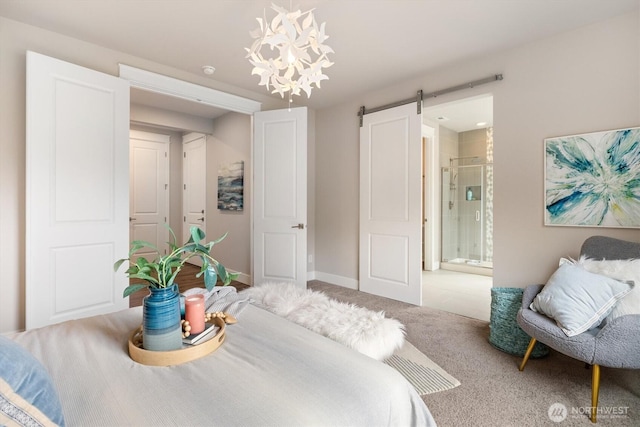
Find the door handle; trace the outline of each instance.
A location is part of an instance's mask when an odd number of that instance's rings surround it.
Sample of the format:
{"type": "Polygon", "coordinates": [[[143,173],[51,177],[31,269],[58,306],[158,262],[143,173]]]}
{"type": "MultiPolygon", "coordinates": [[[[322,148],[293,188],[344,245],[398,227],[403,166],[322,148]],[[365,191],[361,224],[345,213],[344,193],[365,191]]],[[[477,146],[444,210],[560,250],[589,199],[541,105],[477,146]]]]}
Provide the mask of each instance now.
{"type": "Polygon", "coordinates": [[[137,219],[133,217],[129,217],[129,220],[130,222],[135,220],[137,219]]]}
{"type": "Polygon", "coordinates": [[[198,218],[199,221],[204,221],[205,219],[203,216],[202,218],[198,218]]]}
{"type": "Polygon", "coordinates": [[[299,223],[299,224],[292,226],[291,227],[291,228],[304,229],[305,227],[306,226],[302,223],[299,223]]]}

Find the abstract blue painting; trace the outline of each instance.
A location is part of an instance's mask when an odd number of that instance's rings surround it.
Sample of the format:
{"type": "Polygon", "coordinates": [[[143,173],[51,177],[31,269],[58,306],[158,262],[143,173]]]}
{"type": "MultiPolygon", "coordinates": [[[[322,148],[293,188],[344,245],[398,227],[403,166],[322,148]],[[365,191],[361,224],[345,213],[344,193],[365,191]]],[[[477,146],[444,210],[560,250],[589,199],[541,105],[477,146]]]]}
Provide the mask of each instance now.
{"type": "Polygon", "coordinates": [[[227,165],[221,166],[218,172],[218,209],[226,211],[243,211],[244,175],[244,161],[239,161],[227,165]]]}
{"type": "Polygon", "coordinates": [[[545,139],[545,225],[640,228],[640,127],[545,139]]]}

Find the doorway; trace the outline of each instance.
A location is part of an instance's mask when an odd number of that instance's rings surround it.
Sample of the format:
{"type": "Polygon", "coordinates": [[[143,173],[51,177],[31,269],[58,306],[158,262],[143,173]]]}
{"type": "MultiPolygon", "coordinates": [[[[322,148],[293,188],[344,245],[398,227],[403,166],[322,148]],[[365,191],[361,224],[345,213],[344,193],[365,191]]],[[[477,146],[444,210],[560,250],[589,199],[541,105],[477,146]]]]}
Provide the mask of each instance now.
{"type": "Polygon", "coordinates": [[[431,150],[425,150],[425,185],[429,185],[429,178],[431,178],[430,188],[425,188],[425,206],[432,206],[431,214],[424,217],[432,219],[429,228],[433,234],[431,252],[425,250],[423,278],[423,305],[429,306],[487,321],[490,310],[493,263],[493,95],[487,94],[423,109],[423,136],[427,128],[431,133],[425,140],[432,139],[434,146],[431,150]],[[437,159],[428,161],[428,153],[437,159]]]}
{"type": "MultiPolygon", "coordinates": [[[[139,89],[132,86],[130,90],[130,129],[134,132],[141,132],[163,136],[167,139],[166,178],[163,182],[167,200],[166,215],[158,228],[166,233],[158,244],[163,244],[173,239],[164,224],[168,224],[180,244],[189,238],[189,226],[194,225],[200,226],[208,237],[219,237],[216,230],[209,230],[206,220],[210,215],[210,206],[209,199],[216,196],[207,192],[207,182],[215,178],[215,173],[209,173],[205,165],[216,158],[210,159],[206,147],[210,142],[208,136],[214,132],[214,123],[230,111],[161,94],[139,89]]],[[[152,239],[143,239],[153,243],[152,239]]]]}
{"type": "Polygon", "coordinates": [[[444,269],[491,276],[493,256],[493,95],[484,95],[426,108],[423,112],[423,118],[426,125],[433,129],[433,142],[437,147],[438,163],[431,162],[430,178],[438,184],[427,199],[435,207],[434,214],[438,221],[433,221],[431,228],[439,242],[425,266],[432,264],[444,269]]]}

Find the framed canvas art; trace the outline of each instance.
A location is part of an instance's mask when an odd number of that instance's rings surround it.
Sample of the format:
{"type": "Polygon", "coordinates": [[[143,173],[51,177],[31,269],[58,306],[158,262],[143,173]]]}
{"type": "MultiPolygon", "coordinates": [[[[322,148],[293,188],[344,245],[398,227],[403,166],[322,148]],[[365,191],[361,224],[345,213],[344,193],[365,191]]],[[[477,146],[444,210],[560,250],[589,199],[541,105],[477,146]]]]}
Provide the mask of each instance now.
{"type": "Polygon", "coordinates": [[[244,161],[238,161],[230,164],[220,166],[218,172],[218,209],[225,211],[243,211],[244,177],[244,161]]]}
{"type": "Polygon", "coordinates": [[[545,208],[545,225],[554,226],[580,226],[599,227],[640,228],[640,128],[623,129],[545,139],[545,176],[544,180],[545,208]]]}

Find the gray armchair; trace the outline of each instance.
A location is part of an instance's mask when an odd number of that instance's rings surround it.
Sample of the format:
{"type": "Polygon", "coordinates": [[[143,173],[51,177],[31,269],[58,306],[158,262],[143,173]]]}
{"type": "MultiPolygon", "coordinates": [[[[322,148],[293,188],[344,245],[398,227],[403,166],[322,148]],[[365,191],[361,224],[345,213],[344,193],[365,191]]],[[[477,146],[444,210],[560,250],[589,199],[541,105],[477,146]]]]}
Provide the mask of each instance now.
{"type": "MultiPolygon", "coordinates": [[[[599,327],[571,337],[567,336],[557,325],[555,321],[529,308],[536,295],[542,290],[543,285],[533,285],[526,288],[523,295],[522,304],[517,316],[517,322],[528,335],[532,337],[519,369],[523,370],[537,340],[564,354],[584,362],[592,366],[592,402],[591,421],[596,423],[600,375],[600,366],[612,368],[640,369],[640,315],[627,315],[619,317],[599,327]]],[[[581,254],[593,259],[602,260],[631,259],[640,258],[640,244],[602,236],[593,236],[584,241],[581,250],[581,254]]]]}

